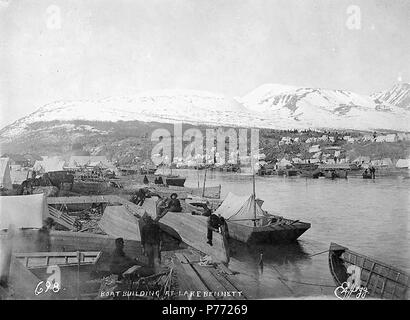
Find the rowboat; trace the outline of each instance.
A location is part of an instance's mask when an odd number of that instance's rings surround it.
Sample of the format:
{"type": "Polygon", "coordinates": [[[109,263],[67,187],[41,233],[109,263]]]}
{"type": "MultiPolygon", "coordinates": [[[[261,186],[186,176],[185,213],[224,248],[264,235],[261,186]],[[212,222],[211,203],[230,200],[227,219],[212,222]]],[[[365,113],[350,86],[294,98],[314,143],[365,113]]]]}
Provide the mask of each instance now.
{"type": "Polygon", "coordinates": [[[25,267],[29,269],[41,269],[46,268],[50,266],[57,265],[61,268],[63,267],[78,266],[78,264],[83,266],[88,265],[92,265],[98,262],[98,261],[101,256],[101,251],[90,251],[82,252],[78,252],[41,252],[19,253],[15,253],[14,256],[17,260],[24,264],[25,267]]]}
{"type": "MultiPolygon", "coordinates": [[[[110,265],[111,255],[115,248],[115,238],[110,236],[96,234],[54,230],[50,232],[50,243],[52,252],[39,252],[36,243],[38,229],[24,229],[16,231],[11,240],[7,238],[8,231],[0,231],[0,243],[2,250],[11,252],[10,271],[7,283],[13,287],[13,298],[22,299],[67,299],[93,297],[97,297],[101,275],[110,274],[110,265]],[[61,290],[57,293],[49,291],[45,292],[47,280],[55,269],[60,271],[61,290]],[[35,291],[38,285],[42,290],[41,294],[35,291]]],[[[147,259],[142,253],[141,242],[124,239],[124,253],[132,259],[137,259],[143,264],[147,264],[147,259]]],[[[0,287],[0,291],[7,292],[4,288],[0,287]]]]}
{"type": "Polygon", "coordinates": [[[96,297],[98,292],[99,282],[92,279],[91,275],[95,268],[101,254],[100,252],[41,252],[21,253],[15,254],[11,257],[10,272],[8,276],[7,287],[3,287],[3,292],[7,298],[18,299],[68,299],[79,298],[87,294],[96,297]],[[11,286],[13,290],[8,290],[11,286]]]}
{"type": "Polygon", "coordinates": [[[171,186],[176,186],[183,187],[186,180],[186,178],[184,177],[177,176],[173,176],[169,175],[171,176],[164,176],[163,179],[165,179],[166,185],[171,186]]]}
{"type": "Polygon", "coordinates": [[[409,299],[409,291],[408,289],[410,284],[409,275],[405,272],[394,267],[361,254],[352,251],[345,247],[331,242],[329,252],[329,263],[330,271],[336,284],[340,286],[344,283],[354,281],[356,287],[363,287],[367,290],[367,294],[371,297],[385,299],[409,299]]]}
{"type": "Polygon", "coordinates": [[[297,220],[293,220],[270,214],[262,209],[259,201],[253,195],[242,197],[230,193],[215,212],[216,215],[220,214],[225,220],[228,226],[228,231],[229,237],[242,242],[250,244],[269,244],[286,243],[296,241],[305,231],[309,229],[311,224],[297,220]]]}

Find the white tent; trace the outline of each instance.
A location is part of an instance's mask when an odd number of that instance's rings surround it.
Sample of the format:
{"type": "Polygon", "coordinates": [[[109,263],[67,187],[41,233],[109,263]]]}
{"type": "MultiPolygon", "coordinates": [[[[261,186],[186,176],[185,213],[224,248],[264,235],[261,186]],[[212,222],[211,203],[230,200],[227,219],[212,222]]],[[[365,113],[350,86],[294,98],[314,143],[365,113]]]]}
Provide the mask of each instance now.
{"type": "Polygon", "coordinates": [[[352,162],[361,164],[362,162],[367,163],[371,162],[370,161],[370,157],[366,156],[360,156],[357,158],[352,162]]]}
{"type": "Polygon", "coordinates": [[[0,188],[8,189],[11,190],[12,188],[12,182],[10,172],[10,163],[9,158],[0,158],[0,188]]]}
{"type": "Polygon", "coordinates": [[[289,165],[289,166],[293,164],[288,160],[287,160],[284,158],[282,159],[277,163],[279,167],[285,167],[289,165]]]}
{"type": "Polygon", "coordinates": [[[46,199],[43,194],[34,194],[36,195],[14,196],[4,196],[0,197],[0,229],[7,229],[11,223],[16,228],[41,228],[43,224],[43,220],[48,216],[48,208],[46,199]]]}
{"type": "MultiPolygon", "coordinates": [[[[258,203],[258,202],[254,200],[253,195],[247,196],[239,196],[229,193],[218,209],[215,212],[215,214],[219,214],[227,220],[231,221],[235,221],[241,224],[253,226],[254,224],[252,219],[259,218],[266,217],[266,214],[258,203]],[[256,211],[254,210],[256,206],[256,211]]],[[[261,221],[264,225],[263,219],[260,219],[258,225],[261,221]]]]}
{"type": "Polygon", "coordinates": [[[59,157],[51,157],[41,161],[36,161],[33,167],[33,170],[40,173],[50,172],[57,171],[64,171],[65,161],[60,159],[59,157]]]}
{"type": "Polygon", "coordinates": [[[396,164],[396,167],[399,168],[409,168],[410,170],[410,159],[399,159],[396,164]]]}

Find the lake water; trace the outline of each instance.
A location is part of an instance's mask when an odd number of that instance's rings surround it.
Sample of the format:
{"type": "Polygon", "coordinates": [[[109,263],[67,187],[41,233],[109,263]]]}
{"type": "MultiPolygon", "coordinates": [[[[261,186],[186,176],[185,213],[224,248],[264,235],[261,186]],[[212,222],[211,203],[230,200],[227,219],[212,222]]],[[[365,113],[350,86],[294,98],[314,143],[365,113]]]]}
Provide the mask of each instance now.
{"type": "MultiPolygon", "coordinates": [[[[256,177],[256,196],[264,201],[263,208],[273,213],[311,223],[311,228],[302,235],[297,243],[289,245],[251,247],[233,242],[231,267],[252,277],[256,284],[254,298],[266,298],[291,296],[333,295],[335,285],[329,270],[328,261],[328,253],[313,255],[328,249],[331,242],[335,242],[357,252],[377,259],[410,273],[409,231],[410,219],[410,188],[409,169],[391,174],[385,174],[373,180],[363,180],[360,175],[350,176],[346,179],[309,179],[298,177],[284,177],[280,176],[256,177]],[[263,253],[263,272],[259,266],[260,253],[263,253]]],[[[240,195],[249,195],[252,191],[252,177],[246,175],[207,171],[207,186],[222,185],[222,199],[230,192],[240,195]]],[[[198,171],[180,170],[180,174],[187,176],[186,186],[198,187],[198,171]]],[[[204,171],[199,171],[199,180],[202,187],[204,171]]]]}

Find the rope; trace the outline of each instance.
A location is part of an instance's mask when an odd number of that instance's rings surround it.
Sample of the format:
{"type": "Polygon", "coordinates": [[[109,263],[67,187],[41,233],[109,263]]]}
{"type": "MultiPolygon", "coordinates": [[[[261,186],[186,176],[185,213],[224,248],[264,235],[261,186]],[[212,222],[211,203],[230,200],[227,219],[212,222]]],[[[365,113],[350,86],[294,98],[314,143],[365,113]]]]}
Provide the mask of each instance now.
{"type": "Polygon", "coordinates": [[[288,282],[296,283],[299,284],[308,285],[320,287],[324,287],[335,288],[335,285],[323,284],[319,284],[304,282],[293,280],[291,280],[283,278],[277,278],[279,279],[288,282]]]}
{"type": "Polygon", "coordinates": [[[282,284],[293,294],[295,294],[293,290],[284,282],[282,280],[283,278],[280,272],[273,266],[272,267],[279,275],[280,276],[276,278],[280,281],[281,281],[282,284]]]}
{"type": "Polygon", "coordinates": [[[313,254],[307,256],[311,257],[316,256],[321,254],[329,252],[329,249],[326,250],[321,252],[320,252],[313,254]]]}

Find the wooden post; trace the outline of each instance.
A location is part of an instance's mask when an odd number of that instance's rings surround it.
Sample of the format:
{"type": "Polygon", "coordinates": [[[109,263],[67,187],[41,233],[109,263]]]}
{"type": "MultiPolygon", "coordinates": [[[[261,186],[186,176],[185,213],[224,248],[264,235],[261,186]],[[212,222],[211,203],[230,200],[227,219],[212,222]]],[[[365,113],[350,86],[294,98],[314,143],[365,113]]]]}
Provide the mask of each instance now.
{"type": "Polygon", "coordinates": [[[207,168],[205,168],[204,179],[203,185],[202,196],[203,197],[205,196],[205,192],[206,180],[207,168]]]}
{"type": "Polygon", "coordinates": [[[80,288],[80,267],[81,261],[80,263],[81,257],[81,252],[79,251],[77,251],[77,260],[78,258],[77,265],[77,299],[79,300],[81,299],[80,288]]]}
{"type": "Polygon", "coordinates": [[[256,190],[255,183],[255,176],[254,169],[252,166],[252,168],[253,176],[252,174],[253,180],[253,200],[254,218],[255,219],[254,221],[254,225],[256,228],[256,192],[255,188],[256,190]]]}

